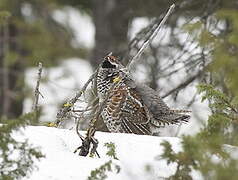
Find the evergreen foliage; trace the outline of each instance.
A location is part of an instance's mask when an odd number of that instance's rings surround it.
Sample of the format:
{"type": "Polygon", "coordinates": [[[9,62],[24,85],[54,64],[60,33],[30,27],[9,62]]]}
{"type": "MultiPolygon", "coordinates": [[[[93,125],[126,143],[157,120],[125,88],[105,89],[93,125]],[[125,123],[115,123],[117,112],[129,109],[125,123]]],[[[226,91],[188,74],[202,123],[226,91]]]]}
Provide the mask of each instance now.
{"type": "MultiPolygon", "coordinates": [[[[7,61],[12,61],[11,64],[14,65],[19,58],[24,58],[25,61],[24,66],[34,66],[39,59],[43,62],[44,66],[50,66],[55,64],[59,59],[63,59],[68,58],[74,56],[81,55],[85,54],[85,49],[81,48],[73,47],[72,42],[74,35],[72,29],[68,26],[60,22],[55,18],[54,13],[57,10],[63,10],[57,1],[50,1],[46,0],[40,1],[23,1],[7,0],[3,0],[0,4],[0,11],[2,15],[6,17],[6,12],[12,15],[8,18],[9,30],[11,32],[13,27],[16,34],[17,40],[17,44],[21,49],[21,51],[16,51],[10,48],[8,54],[9,54],[9,58],[5,57],[7,61]],[[10,58],[15,54],[17,54],[18,58],[10,58]],[[12,60],[16,59],[16,61],[12,60]]],[[[10,47],[12,42],[8,42],[10,47]]],[[[12,33],[8,34],[11,38],[12,33]]]]}
{"type": "Polygon", "coordinates": [[[231,6],[225,8],[221,8],[215,12],[212,17],[206,17],[205,21],[197,22],[186,26],[186,30],[193,36],[196,36],[196,39],[200,46],[211,52],[207,69],[209,77],[209,80],[205,80],[208,84],[200,84],[198,87],[198,92],[203,94],[202,101],[208,100],[211,111],[207,124],[203,127],[199,133],[193,136],[182,136],[182,145],[183,151],[177,153],[173,151],[171,145],[167,142],[163,142],[164,150],[165,150],[161,157],[166,158],[168,163],[177,163],[177,168],[176,173],[169,178],[174,179],[192,179],[191,172],[195,170],[205,179],[238,179],[238,157],[231,153],[232,148],[238,152],[238,99],[238,63],[237,59],[238,51],[238,40],[237,36],[238,28],[238,12],[231,6]]]}
{"type": "Polygon", "coordinates": [[[38,61],[41,61],[45,67],[49,67],[57,65],[60,61],[60,60],[75,57],[83,57],[87,54],[88,48],[84,47],[84,45],[79,46],[79,44],[75,39],[73,30],[70,23],[60,21],[56,13],[60,12],[66,16],[67,10],[59,2],[54,0],[50,1],[46,0],[38,1],[21,0],[23,1],[13,0],[1,0],[0,5],[0,75],[0,102],[2,105],[0,108],[0,116],[5,116],[9,118],[15,118],[22,114],[23,110],[23,102],[26,96],[28,96],[32,93],[28,93],[28,88],[25,83],[25,72],[28,68],[36,65],[38,61]],[[10,106],[14,106],[16,108],[10,108],[10,106]],[[8,95],[14,93],[14,96],[8,95]]]}
{"type": "Polygon", "coordinates": [[[108,172],[112,172],[119,173],[120,171],[120,166],[114,163],[112,160],[113,159],[115,160],[119,160],[118,159],[116,155],[116,148],[114,143],[110,142],[111,143],[105,143],[104,146],[106,146],[108,150],[106,154],[108,156],[111,158],[113,158],[110,160],[108,161],[99,167],[94,170],[92,170],[90,176],[89,175],[88,180],[104,180],[108,177],[107,174],[108,172]]]}
{"type": "Polygon", "coordinates": [[[107,151],[106,155],[114,159],[118,160],[116,153],[116,148],[114,143],[110,142],[111,143],[105,143],[104,146],[108,148],[108,153],[107,151]]]}
{"type": "Polygon", "coordinates": [[[7,20],[11,15],[8,11],[0,11],[0,25],[5,24],[7,20]]]}
{"type": "Polygon", "coordinates": [[[34,113],[28,113],[16,119],[3,119],[5,118],[0,119],[0,180],[11,180],[20,179],[26,176],[35,168],[34,164],[34,160],[39,159],[44,157],[40,151],[36,148],[30,145],[27,140],[18,140],[14,137],[13,133],[20,133],[22,129],[25,126],[36,120],[34,113]]]}
{"type": "Polygon", "coordinates": [[[238,179],[238,162],[236,158],[238,157],[234,157],[229,153],[230,145],[237,146],[238,144],[238,134],[233,128],[233,123],[238,123],[238,107],[234,104],[230,102],[227,96],[210,85],[203,84],[198,86],[199,93],[203,93],[203,100],[208,99],[210,102],[210,106],[213,110],[208,120],[208,124],[203,127],[199,133],[194,136],[183,136],[182,143],[183,151],[177,153],[173,151],[170,143],[165,141],[161,144],[164,146],[164,152],[161,157],[167,159],[168,164],[171,163],[177,163],[177,169],[175,174],[169,178],[174,179],[192,179],[191,174],[192,170],[196,170],[206,179],[238,179]]]}

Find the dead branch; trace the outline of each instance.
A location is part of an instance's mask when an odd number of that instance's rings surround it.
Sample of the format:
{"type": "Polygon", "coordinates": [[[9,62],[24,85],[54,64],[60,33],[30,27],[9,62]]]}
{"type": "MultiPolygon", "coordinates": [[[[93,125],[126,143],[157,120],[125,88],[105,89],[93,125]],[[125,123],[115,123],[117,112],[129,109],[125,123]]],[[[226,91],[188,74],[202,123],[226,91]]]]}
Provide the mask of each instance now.
{"type": "Polygon", "coordinates": [[[89,125],[89,127],[87,131],[86,136],[84,139],[81,134],[79,134],[78,128],[78,124],[76,129],[77,133],[82,141],[82,145],[75,150],[74,153],[75,153],[79,150],[80,150],[79,155],[83,156],[87,156],[90,151],[90,155],[90,156],[94,156],[95,153],[98,157],[100,157],[97,151],[96,151],[98,143],[98,140],[95,138],[94,137],[96,130],[95,124],[98,120],[106,104],[111,93],[119,82],[122,80],[124,75],[123,74],[119,74],[118,79],[118,81],[113,84],[110,88],[104,100],[99,105],[99,106],[96,111],[95,115],[92,119],[89,125]],[[90,146],[92,142],[93,146],[91,150],[90,150],[90,146]]]}
{"type": "Polygon", "coordinates": [[[86,90],[88,86],[93,80],[96,77],[97,73],[97,69],[90,77],[87,82],[86,82],[82,88],[82,90],[77,93],[76,93],[75,97],[74,97],[71,99],[66,103],[67,105],[60,109],[58,113],[57,112],[57,116],[56,125],[59,126],[61,121],[62,121],[62,119],[66,117],[66,115],[70,110],[72,107],[80,97],[86,90]]]}
{"type": "Polygon", "coordinates": [[[185,81],[180,84],[176,87],[171,90],[162,96],[160,97],[164,98],[170,95],[170,94],[174,94],[173,93],[178,91],[182,89],[192,82],[198,77],[201,76],[202,72],[203,74],[203,71],[199,71],[197,74],[189,78],[185,81]]]}
{"type": "Polygon", "coordinates": [[[93,117],[90,122],[90,126],[87,131],[86,136],[87,137],[82,136],[79,132],[79,123],[81,118],[83,118],[83,114],[91,108],[89,107],[93,106],[96,111],[98,110],[98,105],[94,106],[94,105],[98,100],[98,98],[96,98],[90,106],[89,104],[86,108],[80,115],[77,119],[76,132],[80,139],[81,139],[82,143],[82,145],[75,149],[74,153],[76,153],[78,150],[80,156],[87,156],[89,152],[92,157],[95,153],[98,157],[100,157],[96,149],[97,149],[98,144],[98,140],[97,139],[93,137],[95,132],[96,132],[96,127],[94,126],[95,122],[93,121],[97,121],[93,117]],[[93,148],[92,148],[90,152],[90,148],[91,143],[93,144],[93,148]]]}
{"type": "Polygon", "coordinates": [[[42,64],[43,63],[39,62],[38,67],[38,74],[37,81],[35,89],[35,93],[34,96],[35,94],[34,102],[32,107],[32,111],[34,112],[38,112],[39,94],[40,95],[43,97],[39,90],[40,83],[42,71],[42,64]]]}
{"type": "MultiPolygon", "coordinates": [[[[132,64],[133,64],[135,60],[139,58],[144,51],[156,36],[160,30],[161,28],[165,23],[170,15],[173,11],[175,7],[175,4],[172,4],[167,12],[161,21],[159,21],[159,23],[157,18],[156,21],[152,23],[152,27],[148,33],[146,35],[147,38],[145,40],[142,44],[141,46],[135,55],[130,58],[128,64],[127,63],[127,68],[130,69],[132,64]]],[[[138,41],[137,43],[139,43],[138,41]]]]}
{"type": "Polygon", "coordinates": [[[77,119],[79,120],[77,120],[76,131],[77,133],[80,138],[84,136],[80,135],[79,130],[79,123],[81,118],[83,118],[84,113],[88,111],[94,111],[92,112],[97,111],[98,107],[98,98],[95,98],[92,103],[87,106],[84,110],[83,109],[80,115],[79,115],[77,119]]]}

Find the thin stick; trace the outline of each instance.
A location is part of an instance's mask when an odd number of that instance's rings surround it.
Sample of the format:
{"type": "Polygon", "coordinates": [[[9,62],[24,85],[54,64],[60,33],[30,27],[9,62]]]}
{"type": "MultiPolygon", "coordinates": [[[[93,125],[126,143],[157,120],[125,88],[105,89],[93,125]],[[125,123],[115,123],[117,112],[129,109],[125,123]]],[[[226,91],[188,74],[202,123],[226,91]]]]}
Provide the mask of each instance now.
{"type": "Polygon", "coordinates": [[[146,41],[144,41],[138,52],[137,52],[135,56],[132,57],[129,61],[127,65],[127,68],[130,69],[132,64],[133,64],[135,60],[139,58],[144,51],[152,40],[153,40],[158,33],[161,28],[165,23],[170,15],[173,11],[175,7],[175,4],[172,4],[166,14],[161,21],[157,26],[150,36],[146,41]]]}
{"type": "Polygon", "coordinates": [[[70,105],[68,106],[66,106],[61,109],[60,110],[57,114],[56,126],[57,125],[59,125],[63,117],[64,119],[65,115],[76,102],[79,98],[86,90],[91,81],[96,77],[97,71],[97,69],[90,77],[87,82],[86,82],[81,90],[82,91],[77,92],[74,98],[71,99],[66,103],[70,105]]]}
{"type": "Polygon", "coordinates": [[[79,122],[80,120],[83,116],[86,111],[91,110],[93,109],[91,107],[93,104],[94,108],[98,108],[96,104],[95,106],[96,101],[98,101],[98,98],[96,98],[91,105],[89,105],[85,108],[86,109],[82,111],[80,115],[77,119],[78,119],[76,126],[76,131],[79,137],[82,139],[83,136],[79,133],[79,122]]]}
{"type": "Polygon", "coordinates": [[[198,73],[193,76],[189,78],[185,81],[180,84],[176,87],[171,90],[162,96],[160,97],[165,98],[171,94],[175,92],[180,90],[181,89],[182,89],[192,82],[198,77],[202,75],[203,71],[199,71],[198,73]]]}
{"type": "Polygon", "coordinates": [[[40,92],[39,89],[41,77],[42,71],[42,64],[43,63],[39,62],[38,67],[38,73],[37,82],[35,90],[35,99],[32,107],[32,111],[33,111],[37,112],[38,110],[39,96],[40,95],[43,97],[40,92]]]}
{"type": "Polygon", "coordinates": [[[79,155],[83,156],[87,156],[89,152],[91,143],[93,144],[93,147],[90,152],[91,155],[95,153],[96,153],[98,157],[100,157],[96,150],[97,148],[98,141],[94,137],[94,135],[96,131],[95,122],[98,121],[99,118],[103,110],[106,105],[106,101],[107,102],[109,97],[111,93],[119,82],[122,80],[123,77],[120,73],[119,77],[119,81],[114,83],[110,88],[104,100],[99,105],[99,106],[96,111],[94,116],[89,125],[89,129],[87,131],[86,137],[84,138],[79,134],[78,129],[78,123],[76,129],[79,136],[82,141],[82,146],[78,147],[74,152],[76,152],[80,149],[79,155]]]}

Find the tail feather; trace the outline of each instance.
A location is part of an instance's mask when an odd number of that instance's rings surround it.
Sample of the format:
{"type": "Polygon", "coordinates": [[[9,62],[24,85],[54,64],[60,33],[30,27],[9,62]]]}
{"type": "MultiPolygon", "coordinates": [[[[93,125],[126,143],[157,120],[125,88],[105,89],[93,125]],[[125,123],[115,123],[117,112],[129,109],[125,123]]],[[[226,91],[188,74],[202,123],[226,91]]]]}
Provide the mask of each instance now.
{"type": "Polygon", "coordinates": [[[170,109],[171,112],[176,113],[191,113],[193,111],[187,110],[180,110],[174,109],[170,109]]]}
{"type": "Polygon", "coordinates": [[[135,123],[125,120],[123,120],[121,126],[122,132],[125,133],[130,133],[139,134],[146,135],[150,135],[152,134],[148,125],[149,124],[139,124],[135,123]]]}
{"type": "Polygon", "coordinates": [[[190,117],[190,115],[182,114],[176,114],[172,113],[174,114],[169,114],[160,116],[155,118],[152,121],[151,119],[151,124],[157,127],[159,127],[172,124],[177,124],[181,123],[188,122],[188,121],[190,117]]]}

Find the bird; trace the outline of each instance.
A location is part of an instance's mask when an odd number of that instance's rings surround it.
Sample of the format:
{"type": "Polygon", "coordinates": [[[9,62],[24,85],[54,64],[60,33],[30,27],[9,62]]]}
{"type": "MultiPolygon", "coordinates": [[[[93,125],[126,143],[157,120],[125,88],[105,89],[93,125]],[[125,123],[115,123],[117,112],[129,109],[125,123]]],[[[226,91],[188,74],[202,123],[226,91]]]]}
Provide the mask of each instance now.
{"type": "Polygon", "coordinates": [[[100,103],[105,102],[101,114],[102,119],[106,126],[109,131],[115,133],[129,133],[145,135],[153,135],[154,132],[165,125],[178,124],[182,122],[188,122],[190,115],[185,114],[190,111],[182,110],[171,110],[158,94],[155,90],[146,85],[138,83],[134,81],[126,67],[114,56],[110,54],[105,57],[99,67],[96,79],[97,91],[100,103]]]}

